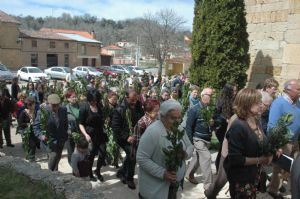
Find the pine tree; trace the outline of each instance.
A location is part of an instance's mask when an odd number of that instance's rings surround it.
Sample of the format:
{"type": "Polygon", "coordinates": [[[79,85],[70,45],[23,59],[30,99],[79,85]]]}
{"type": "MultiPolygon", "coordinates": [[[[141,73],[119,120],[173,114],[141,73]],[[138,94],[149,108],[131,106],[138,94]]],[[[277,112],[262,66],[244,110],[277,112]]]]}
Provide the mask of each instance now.
{"type": "Polygon", "coordinates": [[[248,34],[246,30],[247,24],[245,17],[245,9],[244,0],[195,0],[194,16],[191,51],[192,51],[192,63],[190,71],[191,73],[191,82],[201,86],[210,86],[217,89],[221,89],[228,81],[233,81],[237,83],[239,88],[241,88],[245,86],[247,79],[246,71],[248,68],[250,60],[248,52],[249,48],[248,34]]]}

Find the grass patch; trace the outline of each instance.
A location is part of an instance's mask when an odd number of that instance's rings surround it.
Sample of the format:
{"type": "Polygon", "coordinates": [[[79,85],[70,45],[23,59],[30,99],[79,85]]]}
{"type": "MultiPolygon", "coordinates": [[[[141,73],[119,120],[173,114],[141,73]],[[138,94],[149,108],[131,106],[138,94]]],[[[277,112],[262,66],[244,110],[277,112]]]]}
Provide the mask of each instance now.
{"type": "Polygon", "coordinates": [[[19,174],[13,170],[11,169],[0,167],[0,193],[1,199],[63,199],[65,198],[61,195],[57,195],[49,186],[44,183],[40,181],[32,181],[29,177],[19,174]]]}

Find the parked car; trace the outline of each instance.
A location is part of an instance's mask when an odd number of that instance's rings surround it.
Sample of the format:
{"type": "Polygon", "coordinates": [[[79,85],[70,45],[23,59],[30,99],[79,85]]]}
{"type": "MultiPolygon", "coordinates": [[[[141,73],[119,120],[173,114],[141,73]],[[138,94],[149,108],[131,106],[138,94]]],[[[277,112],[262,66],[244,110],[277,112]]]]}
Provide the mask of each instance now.
{"type": "Polygon", "coordinates": [[[20,80],[25,80],[31,82],[35,82],[39,80],[43,77],[47,79],[50,79],[47,76],[40,68],[31,66],[25,66],[21,68],[17,71],[17,76],[19,79],[20,80]]]}
{"type": "Polygon", "coordinates": [[[70,68],[62,66],[56,66],[49,68],[44,70],[44,71],[50,79],[60,79],[65,80],[67,75],[70,73],[70,68]]]}
{"type": "Polygon", "coordinates": [[[145,70],[139,67],[135,66],[128,66],[128,68],[136,74],[139,75],[143,75],[145,71],[145,70]]]}
{"type": "Polygon", "coordinates": [[[124,74],[130,74],[130,72],[125,66],[119,65],[111,65],[111,70],[115,72],[121,74],[119,73],[124,74]]]}
{"type": "Polygon", "coordinates": [[[72,70],[75,76],[86,76],[88,74],[94,76],[99,76],[103,74],[96,69],[96,68],[89,66],[78,66],[72,69],[72,70]]]}
{"type": "Polygon", "coordinates": [[[112,70],[111,69],[109,66],[100,66],[102,67],[97,67],[97,70],[103,73],[104,75],[114,77],[112,78],[116,78],[118,74],[119,73],[117,73],[112,70]]]}
{"type": "Polygon", "coordinates": [[[0,81],[11,82],[12,82],[13,76],[13,75],[9,69],[3,64],[0,63],[0,81]]]}

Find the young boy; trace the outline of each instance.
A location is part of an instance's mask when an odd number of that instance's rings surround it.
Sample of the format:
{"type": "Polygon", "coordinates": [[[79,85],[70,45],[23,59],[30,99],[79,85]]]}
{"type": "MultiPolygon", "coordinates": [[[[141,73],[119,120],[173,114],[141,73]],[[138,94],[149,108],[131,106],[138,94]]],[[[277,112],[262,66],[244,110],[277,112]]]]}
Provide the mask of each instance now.
{"type": "Polygon", "coordinates": [[[89,175],[89,163],[90,165],[88,158],[89,152],[88,147],[88,143],[82,136],[76,143],[76,147],[71,157],[71,163],[73,175],[77,177],[88,177],[89,175]]]}

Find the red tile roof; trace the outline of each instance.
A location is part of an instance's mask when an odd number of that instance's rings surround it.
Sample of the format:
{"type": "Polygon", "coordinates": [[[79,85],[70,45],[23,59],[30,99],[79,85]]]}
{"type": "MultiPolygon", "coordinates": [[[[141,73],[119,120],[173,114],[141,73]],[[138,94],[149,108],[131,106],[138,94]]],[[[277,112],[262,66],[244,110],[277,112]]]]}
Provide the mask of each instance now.
{"type": "Polygon", "coordinates": [[[18,22],[14,17],[12,17],[4,12],[0,10],[0,20],[1,22],[12,23],[20,24],[19,20],[18,22]]]}
{"type": "Polygon", "coordinates": [[[124,49],[116,45],[110,45],[108,46],[103,47],[104,49],[111,50],[122,50],[124,49]]]}
{"type": "Polygon", "coordinates": [[[43,28],[39,30],[41,31],[50,32],[61,33],[76,34],[77,34],[84,37],[91,39],[93,39],[93,37],[89,32],[85,31],[74,30],[66,29],[55,29],[47,28],[43,28]]]}
{"type": "Polygon", "coordinates": [[[20,31],[21,37],[26,38],[32,38],[47,39],[60,40],[64,40],[73,41],[72,39],[62,36],[53,32],[37,31],[22,29],[20,29],[20,31]]]}

